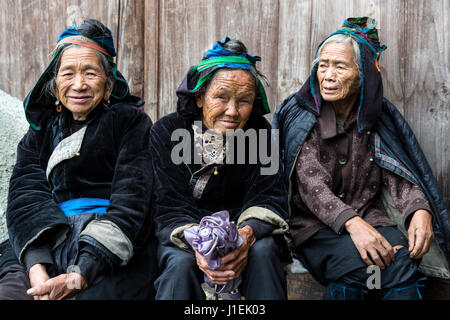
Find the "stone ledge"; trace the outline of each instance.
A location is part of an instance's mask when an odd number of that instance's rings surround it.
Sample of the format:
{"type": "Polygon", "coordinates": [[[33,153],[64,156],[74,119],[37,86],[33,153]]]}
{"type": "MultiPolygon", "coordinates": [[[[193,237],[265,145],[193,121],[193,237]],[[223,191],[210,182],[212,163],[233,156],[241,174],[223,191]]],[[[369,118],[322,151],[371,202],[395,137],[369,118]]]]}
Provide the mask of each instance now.
{"type": "MultiPolygon", "coordinates": [[[[315,280],[310,273],[292,273],[288,272],[287,277],[287,290],[288,300],[322,300],[323,295],[325,292],[325,287],[315,280]]],[[[425,288],[421,292],[424,300],[450,300],[450,280],[429,277],[425,282],[425,288]]],[[[378,299],[382,298],[379,290],[374,290],[369,292],[368,299],[378,299]]]]}

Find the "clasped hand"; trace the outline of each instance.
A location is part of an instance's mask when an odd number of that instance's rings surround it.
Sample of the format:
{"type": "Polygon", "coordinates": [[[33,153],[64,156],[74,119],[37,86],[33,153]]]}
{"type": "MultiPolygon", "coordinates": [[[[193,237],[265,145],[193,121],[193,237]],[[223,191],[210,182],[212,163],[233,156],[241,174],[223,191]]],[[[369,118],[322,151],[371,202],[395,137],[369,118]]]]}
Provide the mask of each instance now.
{"type": "Polygon", "coordinates": [[[253,230],[250,226],[246,226],[238,230],[243,239],[242,245],[226,255],[222,257],[220,267],[214,270],[210,269],[205,258],[194,249],[198,267],[208,276],[212,283],[219,285],[224,285],[229,281],[236,279],[240,276],[247,263],[249,249],[256,241],[253,230]]]}
{"type": "Polygon", "coordinates": [[[45,268],[42,264],[36,264],[30,268],[29,275],[31,287],[27,292],[27,294],[33,296],[34,300],[61,300],[72,297],[78,292],[87,288],[86,282],[83,276],[75,272],[62,274],[50,279],[45,268]]]}

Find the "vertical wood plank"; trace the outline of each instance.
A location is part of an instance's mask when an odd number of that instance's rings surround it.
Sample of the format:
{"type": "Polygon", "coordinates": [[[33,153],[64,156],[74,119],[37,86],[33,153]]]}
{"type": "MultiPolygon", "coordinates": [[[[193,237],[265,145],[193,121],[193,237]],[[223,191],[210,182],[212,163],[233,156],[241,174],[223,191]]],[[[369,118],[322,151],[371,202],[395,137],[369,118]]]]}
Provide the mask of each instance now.
{"type": "Polygon", "coordinates": [[[144,3],[141,1],[120,0],[119,25],[118,31],[117,62],[118,68],[128,82],[130,87],[131,94],[143,97],[144,93],[144,27],[144,3]]]}
{"type": "Polygon", "coordinates": [[[449,153],[450,149],[449,102],[450,71],[449,66],[449,36],[445,29],[449,22],[450,8],[449,2],[445,0],[439,0],[431,2],[419,1],[406,1],[406,20],[404,34],[406,40],[405,47],[405,77],[404,81],[405,93],[405,104],[404,109],[405,117],[412,127],[428,159],[441,188],[447,207],[450,207],[450,160],[449,153]]]}
{"type": "Polygon", "coordinates": [[[311,38],[311,29],[312,19],[311,14],[312,4],[312,0],[299,1],[293,0],[280,1],[280,18],[278,48],[277,92],[277,103],[279,104],[291,94],[298,91],[309,75],[311,70],[311,63],[313,59],[310,53],[316,49],[312,49],[311,38]]]}
{"type": "Polygon", "coordinates": [[[0,0],[1,7],[4,8],[0,12],[0,89],[16,97],[22,97],[22,75],[20,71],[20,61],[25,56],[21,50],[21,42],[18,36],[21,34],[20,25],[17,21],[21,21],[21,0],[16,1],[12,0],[0,0]]]}
{"type": "Polygon", "coordinates": [[[21,19],[19,23],[21,24],[21,45],[20,50],[23,55],[21,60],[19,72],[21,76],[21,84],[22,82],[19,98],[24,99],[26,94],[32,89],[40,74],[48,64],[48,60],[47,56],[49,51],[44,51],[44,48],[48,48],[48,33],[44,32],[36,32],[42,24],[45,26],[45,21],[48,21],[48,2],[39,0],[34,2],[26,1],[20,1],[21,19]]]}
{"type": "Polygon", "coordinates": [[[144,109],[153,121],[157,120],[159,116],[158,111],[159,107],[158,92],[160,88],[159,77],[159,28],[159,0],[151,0],[149,1],[145,1],[144,42],[144,46],[145,50],[144,55],[144,98],[146,102],[144,109]]]}
{"type": "Polygon", "coordinates": [[[382,53],[379,63],[383,81],[384,96],[390,101],[403,113],[404,109],[404,85],[403,87],[405,73],[404,66],[404,58],[406,54],[404,46],[405,39],[404,34],[404,30],[405,10],[404,1],[390,0],[382,0],[380,6],[380,16],[378,20],[379,36],[382,44],[386,45],[387,49],[382,53]]]}

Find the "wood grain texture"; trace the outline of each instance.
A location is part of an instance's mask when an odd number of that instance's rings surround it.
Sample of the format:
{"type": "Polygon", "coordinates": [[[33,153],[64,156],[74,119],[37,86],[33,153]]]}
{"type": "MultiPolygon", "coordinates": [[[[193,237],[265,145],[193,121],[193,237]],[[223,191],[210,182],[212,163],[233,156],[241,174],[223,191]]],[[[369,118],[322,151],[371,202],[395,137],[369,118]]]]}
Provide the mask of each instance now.
{"type": "MultiPolygon", "coordinates": [[[[277,51],[278,1],[271,0],[257,1],[248,0],[242,1],[227,1],[223,0],[215,1],[213,7],[209,0],[190,1],[168,0],[160,0],[160,24],[159,43],[160,49],[159,53],[160,61],[160,92],[159,96],[160,116],[176,110],[176,98],[175,91],[185,75],[189,67],[200,62],[204,54],[216,41],[221,40],[227,35],[232,38],[236,38],[244,42],[248,49],[250,54],[262,56],[262,62],[256,66],[271,80],[271,75],[276,74],[277,62],[277,51]]],[[[276,85],[267,89],[269,101],[273,110],[277,103],[274,98],[276,94],[276,85]]]]}
{"type": "Polygon", "coordinates": [[[450,115],[449,104],[450,94],[449,41],[448,32],[443,28],[448,28],[450,9],[450,1],[406,1],[405,12],[405,27],[404,31],[405,43],[405,49],[404,110],[405,117],[415,133],[424,152],[427,157],[437,179],[448,208],[450,204],[450,132],[449,119],[450,115]]]}
{"type": "Polygon", "coordinates": [[[92,1],[72,0],[51,1],[39,0],[19,0],[15,1],[7,0],[0,0],[1,13],[0,28],[0,52],[1,56],[0,69],[0,88],[12,95],[21,99],[29,92],[49,63],[48,54],[52,51],[61,32],[69,25],[76,21],[78,25],[88,18],[98,19],[107,25],[112,31],[117,42],[118,0],[111,1],[105,0],[92,1]]]}
{"type": "Polygon", "coordinates": [[[160,86],[159,75],[159,0],[150,0],[145,2],[144,37],[143,41],[145,50],[144,55],[144,100],[146,101],[144,109],[153,121],[156,121],[159,117],[159,111],[158,94],[160,86]]]}
{"type": "Polygon", "coordinates": [[[116,47],[117,55],[117,62],[118,68],[128,82],[130,87],[131,94],[144,97],[144,53],[145,45],[143,40],[145,32],[144,24],[145,16],[145,7],[143,1],[125,0],[121,0],[119,10],[119,18],[118,35],[117,39],[118,43],[116,47]]]}
{"type": "Polygon", "coordinates": [[[119,69],[129,81],[132,93],[143,96],[146,101],[144,109],[154,121],[176,109],[176,89],[190,66],[199,62],[207,49],[227,35],[242,40],[251,54],[262,56],[262,61],[257,67],[270,79],[271,85],[267,92],[272,111],[291,93],[296,92],[308,77],[317,45],[328,35],[340,27],[346,17],[368,15],[377,19],[381,41],[389,47],[382,55],[380,62],[385,96],[402,112],[414,131],[436,176],[447,206],[450,206],[449,71],[449,40],[448,31],[450,2],[446,0],[260,0],[98,0],[66,0],[56,1],[34,0],[0,0],[0,89],[23,100],[49,62],[47,56],[52,49],[61,31],[74,21],[80,23],[87,18],[99,19],[111,29],[116,42],[119,69]]]}

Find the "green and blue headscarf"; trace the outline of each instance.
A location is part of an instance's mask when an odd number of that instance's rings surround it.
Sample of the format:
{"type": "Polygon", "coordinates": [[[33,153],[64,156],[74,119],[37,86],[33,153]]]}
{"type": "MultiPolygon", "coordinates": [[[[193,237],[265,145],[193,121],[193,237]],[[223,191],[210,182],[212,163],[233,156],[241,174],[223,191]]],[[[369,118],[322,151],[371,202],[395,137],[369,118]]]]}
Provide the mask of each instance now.
{"type": "Polygon", "coordinates": [[[221,41],[216,42],[212,48],[207,51],[202,61],[198,64],[191,67],[177,90],[178,101],[177,104],[177,111],[184,116],[189,118],[199,113],[199,110],[195,102],[195,97],[199,91],[206,85],[218,69],[222,69],[227,68],[232,69],[237,68],[249,71],[254,75],[257,80],[257,93],[254,105],[254,109],[261,114],[271,113],[263,83],[268,86],[267,78],[256,69],[256,62],[261,61],[260,56],[253,56],[247,53],[236,55],[222,46],[231,39],[227,36],[221,41]]]}

